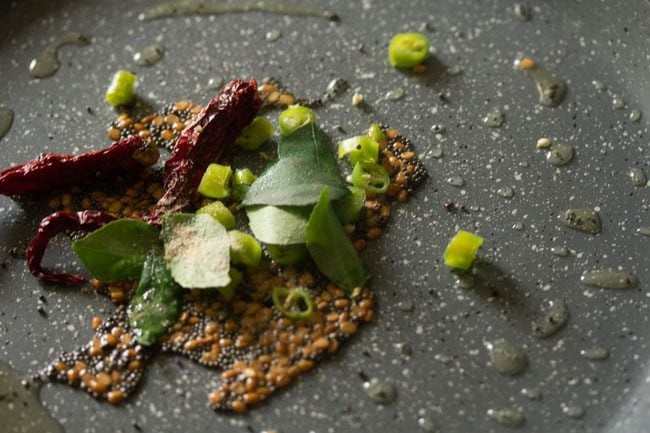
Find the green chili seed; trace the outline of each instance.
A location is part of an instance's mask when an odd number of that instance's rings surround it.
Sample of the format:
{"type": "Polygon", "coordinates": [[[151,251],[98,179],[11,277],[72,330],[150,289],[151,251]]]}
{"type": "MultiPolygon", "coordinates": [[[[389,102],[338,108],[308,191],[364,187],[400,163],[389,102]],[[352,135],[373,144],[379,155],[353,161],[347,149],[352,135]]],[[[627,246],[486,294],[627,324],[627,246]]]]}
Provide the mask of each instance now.
{"type": "Polygon", "coordinates": [[[204,174],[197,191],[202,195],[209,198],[222,199],[229,197],[230,193],[229,185],[232,174],[232,169],[228,166],[213,163],[209,165],[204,174]]]}
{"type": "Polygon", "coordinates": [[[290,105],[287,109],[282,112],[279,117],[279,127],[282,134],[286,136],[303,126],[307,124],[315,122],[315,113],[309,108],[298,105],[290,105]]]}
{"type": "Polygon", "coordinates": [[[390,41],[388,49],[388,56],[391,66],[396,67],[412,67],[422,63],[428,57],[430,44],[428,39],[424,35],[417,33],[401,33],[394,36],[390,41]]]}
{"type": "Polygon", "coordinates": [[[311,296],[303,289],[297,288],[275,287],[272,292],[272,297],[274,304],[279,311],[286,317],[293,320],[306,320],[312,317],[313,311],[313,302],[311,296]]]}
{"type": "Polygon", "coordinates": [[[379,149],[379,145],[377,141],[368,136],[360,136],[354,137],[339,142],[338,147],[338,157],[342,159],[345,155],[349,155],[351,163],[354,165],[359,162],[369,162],[376,163],[378,159],[379,149]]]}
{"type": "Polygon", "coordinates": [[[254,267],[260,264],[262,254],[261,244],[252,236],[237,230],[232,230],[228,232],[230,240],[230,259],[233,264],[244,265],[250,267],[254,267]]]}
{"type": "Polygon", "coordinates": [[[384,167],[376,163],[364,162],[358,162],[354,167],[351,177],[352,183],[356,187],[364,189],[369,194],[381,195],[387,191],[390,183],[390,179],[388,174],[384,167]]]}
{"type": "Polygon", "coordinates": [[[234,228],[236,224],[235,218],[231,211],[220,201],[215,201],[197,210],[196,214],[207,214],[211,216],[219,222],[228,230],[234,228]]]}
{"type": "Polygon", "coordinates": [[[105,95],[105,100],[115,107],[118,106],[127,105],[132,102],[135,96],[137,77],[132,73],[124,70],[120,70],[115,73],[105,95]]]}
{"type": "Polygon", "coordinates": [[[243,130],[237,138],[235,142],[238,146],[248,150],[253,150],[258,148],[272,136],[275,130],[274,126],[266,119],[262,117],[255,117],[253,121],[245,128],[243,130]]]}

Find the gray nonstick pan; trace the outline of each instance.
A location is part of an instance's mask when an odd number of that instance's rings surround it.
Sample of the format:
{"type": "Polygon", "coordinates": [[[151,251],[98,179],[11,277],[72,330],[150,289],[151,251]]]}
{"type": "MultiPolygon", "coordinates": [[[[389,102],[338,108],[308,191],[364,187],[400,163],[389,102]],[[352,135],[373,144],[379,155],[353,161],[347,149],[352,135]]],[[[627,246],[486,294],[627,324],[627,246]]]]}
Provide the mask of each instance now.
{"type": "MultiPolygon", "coordinates": [[[[103,98],[113,72],[124,68],[139,76],[137,112],[147,113],[183,99],[205,105],[229,80],[272,77],[297,98],[322,100],[314,107],[320,127],[335,141],[363,133],[373,121],[399,130],[411,143],[429,174],[404,205],[396,206],[384,233],[362,253],[376,302],[375,319],[315,368],[243,415],[210,410],[207,396],[220,385],[220,373],[180,355],[156,353],[134,395],[116,407],[62,384],[48,383],[26,391],[15,384],[39,372],[64,351],[70,351],[92,339],[91,318],[111,316],[116,306],[89,286],[82,289],[38,282],[28,271],[23,252],[42,218],[49,213],[48,196],[23,201],[0,195],[0,414],[9,431],[44,431],[28,419],[17,419],[23,395],[31,406],[42,400],[54,431],[77,432],[421,432],[562,432],[633,433],[650,431],[649,339],[650,287],[650,158],[650,3],[642,0],[608,1],[380,0],[305,2],[300,1],[218,2],[220,14],[192,14],[154,18],[146,13],[161,3],[149,0],[117,1],[0,1],[0,121],[7,131],[0,140],[0,165],[3,169],[47,153],[79,153],[109,145],[105,130],[119,115],[103,98]],[[421,32],[431,41],[430,55],[418,73],[391,67],[386,56],[389,39],[401,32],[421,32]],[[441,255],[459,228],[485,237],[472,271],[460,275],[446,267],[441,255]],[[67,31],[80,33],[58,49],[58,69],[30,73],[30,63],[67,31]]],[[[47,252],[45,264],[54,268],[82,270],[66,239],[59,236],[47,252]]],[[[213,3],[185,1],[175,12],[207,11],[213,3]]],[[[275,123],[280,109],[264,112],[275,123]]]]}

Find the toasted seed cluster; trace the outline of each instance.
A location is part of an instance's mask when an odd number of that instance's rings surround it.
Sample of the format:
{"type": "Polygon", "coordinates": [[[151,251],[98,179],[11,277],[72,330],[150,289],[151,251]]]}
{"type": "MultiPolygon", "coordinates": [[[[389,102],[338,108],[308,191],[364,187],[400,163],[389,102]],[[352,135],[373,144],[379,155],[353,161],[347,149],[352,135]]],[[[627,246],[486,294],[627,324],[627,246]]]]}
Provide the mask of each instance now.
{"type": "MultiPolygon", "coordinates": [[[[367,288],[361,289],[351,297],[320,274],[314,264],[283,268],[266,257],[259,267],[246,273],[244,287],[232,301],[226,301],[215,291],[187,291],[179,318],[161,339],[160,348],[165,352],[179,353],[205,366],[221,370],[221,384],[207,396],[212,409],[241,413],[270,396],[275,391],[288,385],[301,374],[312,369],[320,359],[338,350],[341,344],[355,334],[361,324],[374,320],[375,310],[373,296],[367,288]],[[310,320],[289,320],[274,306],[271,295],[274,287],[302,287],[313,297],[314,313],[310,320]]],[[[115,314],[104,321],[97,316],[92,323],[95,333],[91,341],[74,352],[62,354],[41,372],[44,377],[82,389],[99,399],[118,405],[135,390],[155,349],[139,345],[129,326],[126,305],[133,295],[136,282],[105,283],[92,279],[91,286],[118,305],[115,314]]],[[[380,143],[380,162],[389,173],[391,182],[386,195],[367,198],[359,221],[348,229],[356,250],[364,249],[368,240],[378,239],[391,216],[393,204],[406,202],[413,190],[426,176],[426,171],[414,152],[410,142],[396,130],[381,126],[388,139],[380,143]]],[[[119,179],[89,192],[77,187],[50,199],[51,209],[100,209],[119,217],[137,217],[146,215],[163,193],[160,173],[147,169],[129,179],[119,179]]],[[[134,134],[144,135],[161,147],[173,143],[182,127],[202,108],[185,101],[168,106],[161,114],[147,116],[136,122],[124,115],[110,126],[109,137],[115,140],[134,134]]],[[[290,93],[282,91],[277,82],[270,80],[261,85],[260,91],[267,105],[283,106],[298,102],[290,93]]]]}
{"type": "Polygon", "coordinates": [[[427,176],[426,169],[417,156],[410,141],[401,135],[398,130],[381,125],[383,131],[387,138],[380,143],[379,163],[389,172],[390,184],[386,194],[381,196],[367,197],[358,222],[349,231],[354,246],[357,251],[362,251],[367,245],[367,241],[371,241],[379,238],[390,218],[392,206],[395,202],[406,203],[413,191],[427,176]]]}
{"type": "Polygon", "coordinates": [[[212,408],[243,413],[247,408],[265,399],[276,390],[286,386],[303,373],[312,369],[317,361],[328,354],[336,352],[341,343],[356,333],[359,325],[374,319],[374,303],[370,290],[364,289],[353,300],[339,288],[316,275],[316,271],[295,267],[279,267],[268,260],[248,276],[245,289],[239,291],[237,297],[228,303],[218,299],[207,299],[196,292],[187,296],[181,316],[162,340],[163,351],[180,353],[206,366],[222,369],[220,386],[207,397],[212,408]],[[271,294],[273,287],[302,287],[309,291],[314,303],[315,313],[310,320],[290,320],[284,317],[273,304],[271,294]]]}
{"type": "Polygon", "coordinates": [[[63,353],[41,372],[41,376],[50,380],[60,382],[84,390],[97,399],[105,400],[112,404],[119,404],[134,391],[142,378],[147,363],[151,354],[151,350],[137,343],[136,338],[129,329],[126,308],[122,306],[117,308],[113,316],[104,321],[97,317],[93,319],[92,325],[95,332],[93,339],[75,351],[63,353]]]}
{"type": "Polygon", "coordinates": [[[285,90],[282,86],[279,81],[271,77],[265,77],[262,81],[258,89],[259,95],[263,102],[263,107],[274,107],[285,108],[296,103],[296,99],[293,94],[285,90]]]}
{"type": "Polygon", "coordinates": [[[68,191],[56,194],[49,199],[48,205],[53,211],[60,210],[76,211],[81,210],[101,210],[116,217],[135,218],[148,215],[151,209],[164,193],[160,173],[150,169],[144,169],[139,173],[122,178],[112,179],[108,182],[94,184],[92,188],[72,187],[68,191]]]}
{"type": "Polygon", "coordinates": [[[107,135],[111,140],[116,141],[136,135],[146,140],[151,141],[160,148],[172,149],[178,135],[185,127],[204,107],[187,101],[179,101],[165,107],[160,113],[152,114],[146,116],[138,120],[134,120],[126,113],[121,114],[116,120],[110,124],[107,130],[107,135]]]}

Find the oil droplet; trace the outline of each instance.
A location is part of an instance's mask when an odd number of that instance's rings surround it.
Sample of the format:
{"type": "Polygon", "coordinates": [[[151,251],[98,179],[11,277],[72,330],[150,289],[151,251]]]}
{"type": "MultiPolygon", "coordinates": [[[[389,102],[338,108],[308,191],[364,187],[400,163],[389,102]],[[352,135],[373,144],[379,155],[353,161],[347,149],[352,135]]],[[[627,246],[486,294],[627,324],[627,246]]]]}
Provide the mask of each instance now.
{"type": "Polygon", "coordinates": [[[430,155],[434,158],[438,159],[442,157],[444,155],[444,151],[442,147],[440,146],[436,146],[430,150],[430,155]]]}
{"type": "Polygon", "coordinates": [[[626,105],[625,101],[622,98],[618,97],[614,97],[612,100],[612,104],[614,109],[624,109],[626,105]]]}
{"type": "Polygon", "coordinates": [[[547,69],[536,63],[529,68],[523,69],[520,58],[515,61],[515,68],[520,70],[528,77],[534,80],[539,96],[539,103],[544,106],[555,107],[561,103],[566,93],[566,85],[564,81],[560,79],[547,69]]]}
{"type": "Polygon", "coordinates": [[[219,76],[220,75],[215,75],[208,80],[207,87],[211,90],[219,90],[223,84],[224,80],[223,77],[219,76]]]}
{"type": "Polygon", "coordinates": [[[562,404],[562,412],[569,417],[578,419],[583,417],[585,413],[585,411],[583,407],[578,405],[570,405],[562,404]]]}
{"type": "Polygon", "coordinates": [[[402,299],[396,304],[397,308],[403,311],[408,312],[413,311],[415,307],[415,303],[412,299],[407,297],[407,298],[402,299]]]}
{"type": "Polygon", "coordinates": [[[592,346],[588,348],[580,350],[580,354],[586,358],[592,361],[600,361],[605,360],[609,358],[610,354],[609,350],[603,347],[599,346],[592,346]]]}
{"type": "Polygon", "coordinates": [[[285,15],[302,16],[311,16],[322,17],[334,21],[339,18],[336,14],[316,4],[303,3],[294,5],[294,4],[279,2],[268,2],[256,0],[239,0],[236,2],[210,2],[203,0],[172,0],[158,5],[147,10],[142,14],[140,14],[138,18],[145,21],[163,18],[193,15],[219,15],[231,13],[239,13],[255,11],[274,13],[285,15]]]}
{"type": "Polygon", "coordinates": [[[11,128],[13,122],[14,116],[14,111],[8,107],[0,106],[0,139],[2,139],[8,132],[11,128]]]}
{"type": "Polygon", "coordinates": [[[345,91],[349,86],[348,82],[342,78],[335,78],[329,82],[326,88],[326,92],[325,97],[328,98],[333,98],[338,95],[345,91]]]}
{"type": "Polygon", "coordinates": [[[431,129],[434,133],[438,133],[441,134],[445,132],[446,130],[446,129],[445,125],[441,124],[434,124],[431,128],[431,129]]]}
{"type": "Polygon", "coordinates": [[[505,116],[502,111],[495,107],[488,112],[482,119],[482,123],[487,126],[495,128],[501,126],[505,121],[505,116]]]}
{"type": "Polygon", "coordinates": [[[543,397],[542,396],[541,392],[536,388],[523,388],[520,393],[531,400],[539,400],[543,397]]]}
{"type": "Polygon", "coordinates": [[[392,89],[386,93],[385,98],[387,100],[397,100],[401,98],[405,95],[405,93],[404,89],[397,87],[392,89]]]}
{"type": "Polygon", "coordinates": [[[475,279],[471,274],[467,273],[462,273],[464,274],[456,274],[454,285],[455,288],[469,289],[470,288],[475,284],[475,279]]]}
{"type": "Polygon", "coordinates": [[[79,33],[68,31],[57,37],[52,43],[48,44],[40,54],[36,58],[31,61],[29,68],[29,73],[32,78],[44,78],[52,76],[58,71],[60,64],[58,57],[58,49],[62,46],[72,44],[81,46],[90,44],[90,38],[79,33]]]}
{"type": "Polygon", "coordinates": [[[564,246],[551,247],[550,252],[553,254],[560,257],[565,257],[569,255],[570,251],[564,246]]]}
{"type": "Polygon", "coordinates": [[[488,409],[487,412],[488,417],[501,424],[505,426],[514,428],[522,426],[525,422],[525,417],[521,411],[515,408],[506,408],[502,409],[488,409]]]}
{"type": "Polygon", "coordinates": [[[644,236],[650,236],[650,226],[646,226],[648,227],[641,227],[637,229],[637,233],[638,233],[644,236]]]}
{"type": "Polygon", "coordinates": [[[460,176],[453,176],[447,179],[447,183],[455,187],[461,187],[465,185],[465,180],[460,176]]]}
{"type": "Polygon", "coordinates": [[[522,21],[528,21],[530,20],[532,15],[530,7],[526,5],[521,3],[517,3],[514,7],[514,12],[516,17],[520,19],[522,21]]]}
{"type": "Polygon", "coordinates": [[[389,381],[373,378],[369,381],[364,383],[364,388],[367,394],[373,402],[384,405],[392,403],[397,397],[397,391],[395,385],[389,381]]]}
{"type": "Polygon", "coordinates": [[[521,222],[516,222],[512,224],[512,229],[519,231],[523,231],[524,229],[525,228],[523,223],[521,222]]]}
{"type": "Polygon", "coordinates": [[[448,365],[451,364],[452,360],[453,359],[449,356],[444,354],[435,354],[433,358],[436,361],[444,365],[448,365]]]}
{"type": "Polygon", "coordinates": [[[642,113],[639,109],[633,109],[630,113],[628,119],[633,122],[637,122],[641,119],[642,113]]]}
{"type": "Polygon", "coordinates": [[[606,84],[601,81],[597,80],[593,80],[595,81],[592,81],[592,84],[596,90],[601,91],[606,91],[607,89],[607,88],[606,84]]]}
{"type": "Polygon", "coordinates": [[[420,417],[419,419],[418,417],[418,424],[421,429],[428,433],[439,433],[439,431],[436,425],[433,421],[428,418],[424,417],[420,417]]]}
{"type": "Polygon", "coordinates": [[[165,51],[163,46],[159,44],[155,43],[147,46],[143,48],[134,54],[134,60],[138,65],[147,67],[155,64],[160,61],[163,57],[165,51]]]}
{"type": "Polygon", "coordinates": [[[528,364],[528,360],[523,350],[502,339],[499,339],[491,343],[489,342],[485,344],[488,351],[491,364],[494,369],[501,373],[512,375],[516,375],[522,373],[526,368],[528,364]]]}
{"type": "Polygon", "coordinates": [[[513,198],[514,196],[514,190],[512,187],[506,186],[497,190],[497,194],[504,198],[509,199],[513,198]]]}
{"type": "Polygon", "coordinates": [[[281,32],[276,29],[275,29],[268,31],[265,35],[265,37],[266,41],[273,42],[277,41],[281,36],[281,32]]]}
{"type": "Polygon", "coordinates": [[[568,209],[559,215],[560,222],[567,227],[590,234],[599,234],[602,230],[600,219],[598,214],[594,209],[586,208],[577,208],[573,209],[568,209]]]}
{"type": "Polygon", "coordinates": [[[557,144],[552,147],[546,154],[546,161],[555,166],[563,166],[569,163],[572,159],[574,155],[574,149],[571,145],[565,144],[557,144]]]}
{"type": "Polygon", "coordinates": [[[561,299],[553,299],[543,308],[541,317],[531,322],[532,333],[537,337],[542,338],[550,337],[556,333],[566,325],[569,319],[569,311],[565,302],[561,299]]]}
{"type": "Polygon", "coordinates": [[[624,271],[612,269],[606,269],[604,270],[593,270],[588,272],[581,277],[582,283],[594,287],[610,289],[627,289],[636,287],[638,284],[638,280],[636,276],[630,273],[624,271]]]}
{"type": "Polygon", "coordinates": [[[27,382],[24,376],[5,363],[0,361],[0,416],[4,432],[37,432],[64,433],[64,429],[41,403],[38,396],[38,385],[27,382]]]}
{"type": "Polygon", "coordinates": [[[637,167],[633,167],[635,168],[630,169],[629,175],[633,185],[637,187],[641,187],[646,186],[646,185],[648,181],[647,177],[642,169],[637,167]]]}
{"type": "Polygon", "coordinates": [[[463,72],[462,68],[458,65],[453,65],[447,69],[447,74],[450,76],[455,76],[459,75],[463,72]]]}

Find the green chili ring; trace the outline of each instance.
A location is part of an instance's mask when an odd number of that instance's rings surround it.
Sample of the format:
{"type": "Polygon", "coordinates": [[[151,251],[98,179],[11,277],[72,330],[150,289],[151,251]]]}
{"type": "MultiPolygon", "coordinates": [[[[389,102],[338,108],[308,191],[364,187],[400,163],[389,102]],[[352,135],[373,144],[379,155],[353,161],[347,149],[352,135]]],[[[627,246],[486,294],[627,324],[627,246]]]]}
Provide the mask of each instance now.
{"type": "Polygon", "coordinates": [[[272,292],[272,297],[274,304],[279,311],[286,317],[293,320],[306,320],[312,317],[313,311],[313,302],[311,297],[304,289],[298,288],[275,287],[272,292]]]}
{"type": "Polygon", "coordinates": [[[388,189],[390,182],[390,178],[388,173],[384,167],[376,163],[364,162],[358,162],[354,167],[351,176],[351,180],[353,185],[364,190],[370,194],[380,195],[385,193],[388,189]]]}

